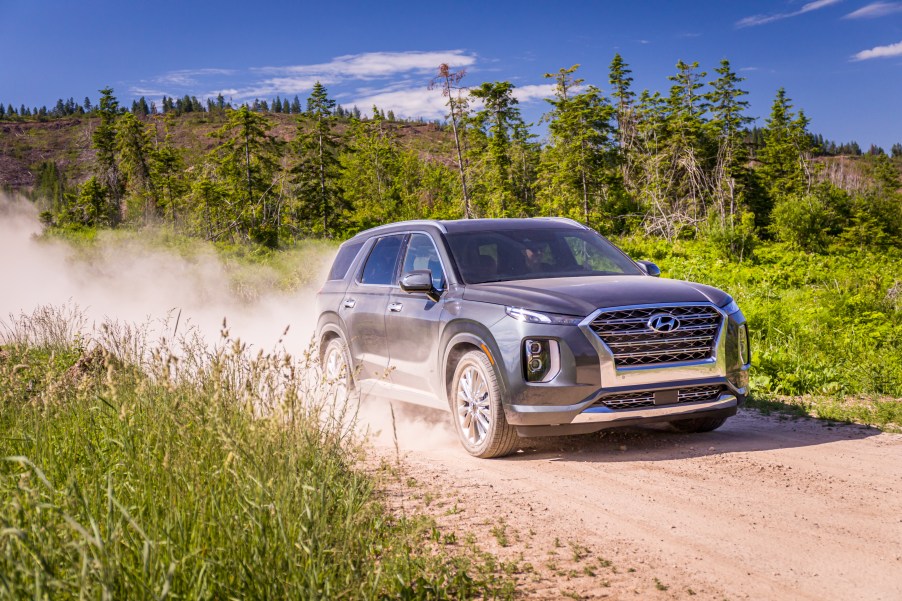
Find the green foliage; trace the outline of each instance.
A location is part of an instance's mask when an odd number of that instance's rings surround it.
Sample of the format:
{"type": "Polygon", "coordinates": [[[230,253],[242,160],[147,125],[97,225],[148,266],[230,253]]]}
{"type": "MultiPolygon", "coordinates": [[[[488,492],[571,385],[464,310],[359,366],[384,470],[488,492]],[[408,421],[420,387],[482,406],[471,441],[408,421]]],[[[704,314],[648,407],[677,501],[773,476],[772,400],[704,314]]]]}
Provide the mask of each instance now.
{"type": "MultiPolygon", "coordinates": [[[[857,145],[838,146],[810,133],[804,111],[795,109],[785,90],[778,90],[764,129],[752,127],[743,82],[725,58],[710,76],[696,62],[678,61],[667,92],[633,91],[632,71],[619,54],[610,63],[610,97],[576,77],[577,65],[545,75],[556,83],[546,116],[548,136],[541,142],[520,116],[515,86],[509,82],[485,82],[468,91],[459,84],[466,73],[441,64],[432,83],[447,99],[449,127],[384,117],[393,111],[373,106],[373,119],[337,105],[319,81],[302,107],[300,99],[261,99],[235,109],[221,96],[203,106],[195,97],[163,98],[163,116],[143,99],[134,100],[131,111],[122,110],[111,88],[102,89],[98,105],[59,101],[54,115],[87,113],[95,154],[86,160],[31,160],[37,193],[47,196],[45,224],[117,225],[123,216],[132,225],[159,222],[216,241],[278,247],[304,237],[344,238],[364,228],[403,218],[568,216],[609,234],[643,233],[673,240],[706,238],[722,257],[745,258],[760,235],[817,253],[833,247],[902,247],[902,200],[899,195],[899,162],[876,148],[846,163],[824,158],[824,152],[854,151],[857,145]],[[67,182],[83,182],[91,174],[102,189],[67,187],[67,182]],[[217,127],[215,148],[195,134],[217,127]],[[90,211],[103,196],[108,207],[90,211]],[[841,194],[824,181],[847,188],[841,194]]],[[[0,140],[0,149],[15,156],[39,144],[14,137],[0,140]]],[[[50,136],[51,128],[34,128],[29,134],[50,136]]]]}
{"type": "Polygon", "coordinates": [[[823,254],[810,254],[793,250],[782,244],[760,244],[751,259],[738,265],[729,263],[698,242],[681,241],[673,245],[651,239],[630,238],[619,241],[633,257],[656,260],[666,277],[686,279],[720,287],[735,297],[749,322],[753,348],[752,389],[758,395],[812,395],[808,402],[815,409],[838,405],[862,405],[870,423],[895,423],[898,429],[899,401],[889,399],[902,397],[902,291],[902,253],[897,248],[880,252],[847,250],[823,254]]]}
{"type": "Polygon", "coordinates": [[[229,235],[236,234],[266,246],[277,247],[278,243],[282,207],[279,184],[276,178],[279,169],[278,158],[278,141],[269,133],[273,124],[265,117],[242,106],[239,110],[227,112],[225,124],[212,135],[222,141],[212,152],[210,158],[215,170],[216,184],[225,191],[229,199],[239,199],[241,202],[230,202],[225,206],[229,217],[236,226],[229,225],[229,235]]]}
{"type": "Polygon", "coordinates": [[[832,187],[822,186],[812,194],[791,194],[781,198],[774,207],[770,229],[777,239],[784,242],[795,248],[807,251],[822,251],[826,249],[834,235],[839,231],[841,223],[839,209],[846,199],[842,192],[832,187]]]}
{"type": "Polygon", "coordinates": [[[306,114],[298,117],[296,138],[292,146],[298,160],[292,170],[292,182],[298,201],[295,210],[296,223],[301,226],[299,231],[309,234],[316,234],[331,237],[337,233],[338,219],[344,204],[339,183],[339,145],[337,137],[333,132],[335,101],[329,98],[325,87],[317,81],[308,100],[306,114]]]}
{"type": "Polygon", "coordinates": [[[472,162],[476,163],[473,185],[476,208],[479,215],[486,217],[523,216],[527,208],[523,206],[515,192],[517,188],[513,166],[514,132],[523,125],[519,110],[516,106],[518,102],[513,93],[514,85],[506,82],[486,82],[470,91],[470,96],[483,104],[483,108],[475,113],[470,119],[471,128],[469,132],[472,162]]]}
{"type": "Polygon", "coordinates": [[[754,250],[758,243],[757,230],[753,213],[745,212],[723,222],[717,215],[712,215],[709,219],[704,237],[719,257],[726,260],[742,262],[743,260],[752,258],[754,250]]]}
{"type": "Polygon", "coordinates": [[[396,518],[378,502],[373,480],[354,466],[359,446],[339,413],[326,422],[319,419],[334,401],[322,391],[305,390],[291,360],[283,356],[250,356],[241,344],[225,340],[219,349],[186,348],[179,364],[168,355],[168,346],[142,349],[155,359],[141,368],[115,351],[141,341],[116,338],[108,329],[104,345],[52,334],[72,329],[50,310],[19,322],[0,350],[0,519],[0,594],[6,598],[241,599],[321,598],[440,599],[510,596],[514,586],[466,551],[454,554],[430,538],[435,526],[418,516],[396,518]]]}
{"type": "Polygon", "coordinates": [[[612,123],[614,108],[593,85],[580,93],[573,92],[584,81],[573,76],[579,65],[575,65],[567,69],[562,69],[556,74],[545,74],[545,78],[552,78],[556,81],[554,98],[547,100],[552,108],[543,118],[549,125],[550,141],[539,163],[539,206],[542,214],[566,216],[596,227],[604,224],[617,199],[623,196],[621,176],[617,167],[612,123]]]}

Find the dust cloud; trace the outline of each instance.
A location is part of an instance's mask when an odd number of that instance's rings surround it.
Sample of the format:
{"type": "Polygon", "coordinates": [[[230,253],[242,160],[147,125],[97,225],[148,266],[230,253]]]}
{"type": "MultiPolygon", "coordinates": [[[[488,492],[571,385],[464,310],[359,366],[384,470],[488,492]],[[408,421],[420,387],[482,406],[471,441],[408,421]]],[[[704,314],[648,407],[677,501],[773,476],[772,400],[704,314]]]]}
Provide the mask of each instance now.
{"type": "MultiPolygon", "coordinates": [[[[171,323],[177,315],[182,328],[192,328],[210,344],[219,339],[224,318],[231,336],[257,349],[269,351],[280,342],[292,354],[300,353],[310,345],[315,325],[313,297],[316,291],[305,287],[293,293],[266,292],[252,301],[241,298],[230,284],[230,276],[221,259],[212,250],[186,257],[154,247],[139,237],[103,239],[88,253],[65,242],[40,238],[41,227],[34,204],[22,199],[0,196],[0,319],[33,311],[40,306],[76,305],[84,313],[90,327],[109,321],[151,325],[171,323]]],[[[322,281],[318,273],[311,281],[322,281]]]]}
{"type": "MultiPolygon", "coordinates": [[[[191,330],[211,346],[220,340],[224,318],[231,338],[247,343],[253,352],[285,351],[298,357],[311,348],[315,324],[314,294],[325,273],[308,278],[313,284],[291,293],[265,292],[250,301],[234,290],[227,267],[212,250],[187,257],[151,245],[139,235],[102,238],[89,252],[67,242],[39,237],[42,230],[35,205],[27,200],[0,195],[0,330],[21,314],[29,315],[40,307],[76,306],[86,319],[86,334],[108,321],[144,327],[150,340],[171,337],[176,315],[180,334],[191,330]]],[[[392,450],[396,443],[401,451],[421,451],[458,447],[448,413],[367,396],[354,395],[359,430],[380,447],[392,450]]],[[[328,269],[332,256],[316,262],[328,269]]]]}

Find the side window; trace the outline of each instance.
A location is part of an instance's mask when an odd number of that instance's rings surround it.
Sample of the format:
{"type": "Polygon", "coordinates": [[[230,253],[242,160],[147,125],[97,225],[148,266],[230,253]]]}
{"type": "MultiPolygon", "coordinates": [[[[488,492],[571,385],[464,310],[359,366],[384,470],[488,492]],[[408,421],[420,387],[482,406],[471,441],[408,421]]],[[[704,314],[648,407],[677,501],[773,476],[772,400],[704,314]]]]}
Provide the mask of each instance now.
{"type": "Polygon", "coordinates": [[[428,269],[432,272],[433,286],[438,290],[443,290],[445,281],[444,274],[437,250],[431,238],[426,234],[413,233],[409,240],[403,265],[402,273],[418,270],[428,269]]]}
{"type": "Polygon", "coordinates": [[[394,235],[380,238],[374,246],[368,257],[361,276],[361,283],[365,284],[386,285],[391,285],[394,281],[397,264],[404,235],[394,235]]]}
{"type": "Polygon", "coordinates": [[[328,280],[342,280],[346,275],[364,242],[358,242],[353,244],[348,244],[341,247],[334,261],[328,276],[328,280]]]}

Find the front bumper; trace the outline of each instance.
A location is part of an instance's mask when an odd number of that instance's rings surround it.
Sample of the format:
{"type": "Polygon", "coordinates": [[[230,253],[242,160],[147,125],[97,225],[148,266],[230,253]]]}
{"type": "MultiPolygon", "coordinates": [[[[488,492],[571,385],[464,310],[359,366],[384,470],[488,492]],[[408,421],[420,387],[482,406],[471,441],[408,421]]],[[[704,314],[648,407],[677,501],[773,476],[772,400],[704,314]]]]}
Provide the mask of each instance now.
{"type": "Polygon", "coordinates": [[[558,340],[562,355],[562,370],[558,377],[548,383],[534,384],[525,382],[522,375],[522,364],[518,361],[506,361],[505,381],[509,392],[505,412],[508,423],[522,430],[521,435],[529,435],[529,431],[549,427],[560,429],[566,425],[583,432],[626,425],[735,414],[737,408],[743,404],[748,393],[748,364],[741,365],[738,353],[738,328],[746,321],[740,311],[727,315],[722,309],[711,305],[723,318],[712,355],[706,359],[688,362],[626,367],[616,365],[612,351],[589,326],[598,312],[589,316],[577,327],[570,326],[552,327],[525,323],[520,332],[505,337],[508,348],[502,348],[505,358],[519,357],[521,340],[544,335],[558,340]],[[720,387],[719,395],[699,402],[670,402],[635,408],[609,408],[601,402],[611,395],[644,392],[656,393],[701,387],[720,387]]]}

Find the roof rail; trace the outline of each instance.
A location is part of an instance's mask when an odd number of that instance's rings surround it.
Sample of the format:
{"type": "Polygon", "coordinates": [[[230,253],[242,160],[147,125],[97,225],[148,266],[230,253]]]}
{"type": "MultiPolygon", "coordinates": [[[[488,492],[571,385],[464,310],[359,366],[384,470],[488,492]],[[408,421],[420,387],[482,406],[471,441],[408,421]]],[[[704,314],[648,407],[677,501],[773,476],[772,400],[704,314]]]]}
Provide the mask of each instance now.
{"type": "Polygon", "coordinates": [[[588,226],[573,219],[564,217],[541,217],[544,219],[552,220],[556,221],[569,223],[577,226],[583,229],[592,229],[588,227],[588,226]]]}
{"type": "Polygon", "coordinates": [[[358,233],[357,235],[368,234],[392,227],[399,226],[422,225],[431,225],[437,227],[442,233],[447,233],[447,230],[443,224],[436,220],[407,220],[409,221],[396,222],[385,224],[364,230],[358,233]]]}

